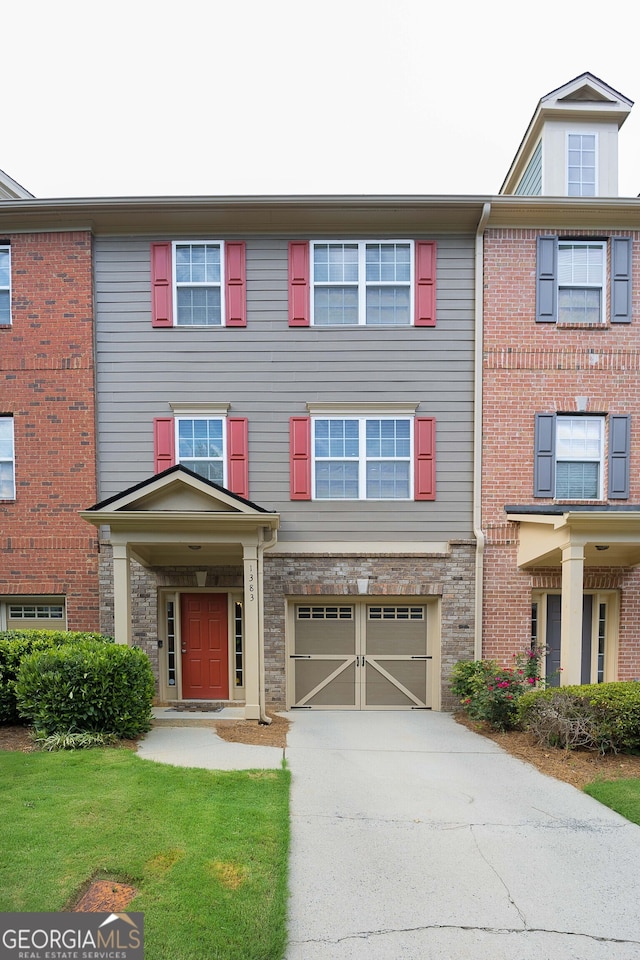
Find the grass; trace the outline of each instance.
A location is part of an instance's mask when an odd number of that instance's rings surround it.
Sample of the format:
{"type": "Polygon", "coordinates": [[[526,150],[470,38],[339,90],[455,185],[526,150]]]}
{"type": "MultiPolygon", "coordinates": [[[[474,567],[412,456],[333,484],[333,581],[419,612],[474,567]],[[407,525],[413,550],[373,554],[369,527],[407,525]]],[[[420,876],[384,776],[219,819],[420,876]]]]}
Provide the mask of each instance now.
{"type": "Polygon", "coordinates": [[[285,771],[221,772],[178,768],[143,760],[128,750],[99,749],[66,753],[0,753],[0,804],[3,813],[0,828],[0,911],[61,911],[69,908],[90,879],[106,879],[133,884],[140,893],[126,909],[144,912],[145,955],[156,960],[282,960],[286,942],[286,922],[289,772],[285,771]]]}
{"type": "Polygon", "coordinates": [[[624,779],[613,781],[597,781],[584,787],[585,792],[603,804],[617,812],[630,821],[640,825],[640,778],[624,779]]]}

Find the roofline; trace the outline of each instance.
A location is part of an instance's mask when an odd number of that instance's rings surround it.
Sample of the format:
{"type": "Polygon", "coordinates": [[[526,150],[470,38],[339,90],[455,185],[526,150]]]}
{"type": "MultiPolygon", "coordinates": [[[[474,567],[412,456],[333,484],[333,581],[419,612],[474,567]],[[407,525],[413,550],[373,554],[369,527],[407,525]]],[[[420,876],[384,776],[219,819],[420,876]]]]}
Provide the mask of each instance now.
{"type": "Polygon", "coordinates": [[[508,195],[411,195],[191,196],[108,198],[34,199],[0,202],[0,235],[15,233],[85,230],[97,235],[156,235],[207,234],[227,237],[252,235],[281,236],[291,239],[313,235],[357,235],[374,232],[416,235],[442,232],[475,233],[487,203],[492,204],[488,227],[532,227],[574,229],[639,228],[640,198],[535,197],[508,195]]]}

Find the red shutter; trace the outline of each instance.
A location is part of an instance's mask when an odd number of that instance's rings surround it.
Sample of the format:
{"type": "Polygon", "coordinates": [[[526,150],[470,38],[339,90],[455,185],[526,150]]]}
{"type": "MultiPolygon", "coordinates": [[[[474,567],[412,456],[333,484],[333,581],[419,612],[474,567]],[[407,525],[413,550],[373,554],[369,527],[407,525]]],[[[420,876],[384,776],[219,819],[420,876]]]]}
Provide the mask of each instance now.
{"type": "Polygon", "coordinates": [[[151,243],[152,313],[152,326],[157,327],[172,327],[172,281],[171,277],[172,255],[172,248],[170,242],[151,243]]]}
{"type": "Polygon", "coordinates": [[[248,418],[227,418],[227,488],[232,492],[244,498],[248,498],[248,418]]]}
{"type": "Polygon", "coordinates": [[[246,327],[246,270],[245,243],[241,241],[225,242],[225,271],[226,293],[226,326],[233,327],[246,327]]]}
{"type": "Polygon", "coordinates": [[[155,473],[159,473],[175,464],[175,422],[173,418],[159,417],[154,419],[154,465],[155,473]]]}
{"type": "Polygon", "coordinates": [[[414,449],[415,471],[414,500],[436,500],[436,467],[435,448],[436,426],[435,418],[417,417],[414,422],[414,449]]]}
{"type": "Polygon", "coordinates": [[[309,417],[290,417],[290,500],[311,500],[311,421],[309,417]]]}
{"type": "Polygon", "coordinates": [[[420,241],[415,243],[415,318],[414,322],[416,326],[436,326],[436,243],[432,241],[420,241]]]}
{"type": "Polygon", "coordinates": [[[289,243],[289,326],[310,326],[310,298],[309,285],[310,281],[309,260],[309,243],[305,241],[294,241],[289,243]]]}

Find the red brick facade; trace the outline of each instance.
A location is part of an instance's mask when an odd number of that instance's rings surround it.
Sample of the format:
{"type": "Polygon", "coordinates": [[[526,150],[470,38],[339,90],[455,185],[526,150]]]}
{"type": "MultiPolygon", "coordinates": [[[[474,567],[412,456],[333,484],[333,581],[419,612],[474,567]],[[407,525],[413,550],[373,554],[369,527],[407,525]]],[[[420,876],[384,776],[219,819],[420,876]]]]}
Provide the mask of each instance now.
{"type": "MultiPolygon", "coordinates": [[[[561,568],[519,571],[517,564],[518,524],[507,520],[505,505],[542,505],[555,502],[533,497],[534,445],[534,414],[543,412],[570,413],[578,411],[578,398],[587,398],[585,413],[631,415],[630,497],[624,504],[640,504],[640,268],[640,234],[623,230],[597,231],[597,236],[632,236],[634,240],[634,278],[633,323],[597,326],[536,323],[536,236],[570,234],[565,230],[492,229],[486,233],[484,266],[483,463],[482,525],[486,535],[483,633],[485,655],[506,661],[529,644],[531,627],[531,603],[533,590],[560,592],[561,568]]],[[[590,568],[585,568],[584,590],[619,590],[620,599],[618,679],[640,677],[640,573],[628,568],[590,568]]],[[[570,231],[571,238],[580,237],[580,231],[570,231]]]]}
{"type": "Polygon", "coordinates": [[[97,536],[77,514],[96,501],[96,485],[92,279],[92,242],[90,232],[78,232],[0,235],[0,241],[11,243],[12,325],[0,327],[0,415],[14,417],[16,499],[0,501],[0,598],[55,595],[66,597],[68,629],[97,630],[99,625],[97,536]]]}

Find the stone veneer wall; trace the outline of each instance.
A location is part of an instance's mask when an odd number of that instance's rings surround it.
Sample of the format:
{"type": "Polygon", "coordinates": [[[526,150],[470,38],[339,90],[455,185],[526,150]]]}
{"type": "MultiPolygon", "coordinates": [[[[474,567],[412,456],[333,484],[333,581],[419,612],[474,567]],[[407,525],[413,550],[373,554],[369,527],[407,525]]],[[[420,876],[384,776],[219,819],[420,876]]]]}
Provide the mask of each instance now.
{"type": "MultiPolygon", "coordinates": [[[[449,554],[416,556],[376,555],[366,556],[264,555],[265,696],[267,703],[276,708],[284,707],[286,699],[285,600],[292,596],[327,597],[358,596],[356,579],[369,577],[369,596],[372,601],[390,596],[422,598],[439,597],[441,601],[441,627],[442,709],[453,709],[456,701],[450,696],[448,678],[456,660],[474,658],[475,564],[475,541],[451,541],[449,554]]],[[[148,652],[156,677],[158,673],[158,655],[157,588],[164,587],[188,589],[196,587],[195,568],[169,567],[145,569],[132,560],[131,567],[132,610],[132,641],[148,652]]],[[[101,593],[101,631],[113,634],[113,586],[111,546],[103,541],[101,545],[100,579],[101,593]]],[[[242,567],[208,567],[207,587],[243,589],[242,567]]]]}
{"type": "Polygon", "coordinates": [[[474,653],[475,541],[451,541],[449,555],[400,556],[396,555],[345,556],[291,555],[265,555],[264,569],[265,641],[265,690],[267,703],[281,707],[286,701],[285,676],[286,657],[285,642],[285,600],[289,596],[328,597],[358,596],[356,579],[369,577],[369,597],[374,601],[389,596],[427,598],[437,596],[441,598],[441,625],[442,709],[452,709],[456,704],[449,691],[448,679],[453,665],[458,659],[473,659],[474,653]]]}

